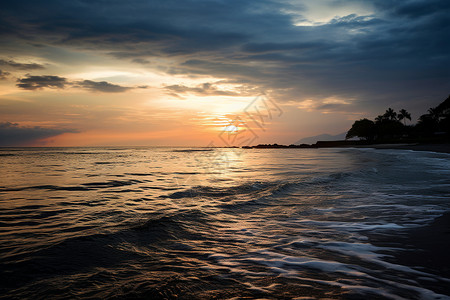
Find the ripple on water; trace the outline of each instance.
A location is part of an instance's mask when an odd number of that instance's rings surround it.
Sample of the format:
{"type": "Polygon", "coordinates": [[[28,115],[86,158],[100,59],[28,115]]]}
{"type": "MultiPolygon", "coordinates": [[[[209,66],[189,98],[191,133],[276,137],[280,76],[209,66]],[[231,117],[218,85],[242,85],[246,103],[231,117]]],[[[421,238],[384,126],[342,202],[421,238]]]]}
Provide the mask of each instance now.
{"type": "Polygon", "coordinates": [[[410,229],[423,226],[450,209],[446,166],[450,165],[447,157],[425,153],[393,152],[354,149],[260,150],[236,152],[232,149],[156,148],[57,148],[1,150],[0,223],[0,298],[220,298],[261,298],[406,299],[448,299],[449,279],[420,262],[415,265],[402,264],[396,256],[409,250],[400,238],[406,238],[410,229]],[[211,155],[225,152],[230,161],[225,169],[210,165],[211,155]],[[374,243],[374,235],[390,241],[386,244],[374,243]],[[425,176],[413,170],[424,170],[425,176]]]}

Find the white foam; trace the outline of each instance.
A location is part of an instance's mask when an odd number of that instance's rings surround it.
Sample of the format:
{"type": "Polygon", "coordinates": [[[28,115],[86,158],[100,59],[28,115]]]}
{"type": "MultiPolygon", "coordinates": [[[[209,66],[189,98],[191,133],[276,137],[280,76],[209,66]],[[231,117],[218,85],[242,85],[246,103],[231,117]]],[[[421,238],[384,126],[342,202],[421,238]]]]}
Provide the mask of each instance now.
{"type": "MultiPolygon", "coordinates": [[[[292,256],[267,250],[256,251],[259,255],[263,255],[263,258],[252,257],[247,259],[267,266],[278,273],[282,276],[291,277],[298,277],[298,273],[301,268],[308,269],[312,269],[327,273],[331,273],[344,274],[354,278],[360,282],[360,279],[365,279],[377,282],[381,282],[390,286],[411,290],[423,295],[423,299],[450,299],[444,295],[437,294],[424,288],[415,287],[419,284],[414,280],[402,279],[409,284],[378,278],[373,275],[369,275],[369,273],[380,274],[375,271],[369,270],[363,267],[337,262],[302,256],[292,256]]],[[[396,270],[405,274],[419,275],[418,279],[425,277],[429,281],[442,281],[450,283],[449,279],[444,278],[423,272],[415,270],[409,267],[394,264],[386,262],[380,259],[385,256],[374,252],[381,249],[393,249],[391,248],[382,248],[367,244],[358,243],[354,244],[341,242],[331,242],[323,244],[323,248],[347,254],[354,255],[366,261],[380,265],[385,269],[396,270]]],[[[359,285],[352,285],[335,282],[331,284],[357,292],[368,292],[373,293],[373,288],[359,285]]],[[[377,288],[377,294],[394,299],[404,299],[377,288]]]]}
{"type": "MultiPolygon", "coordinates": [[[[385,254],[376,253],[375,251],[386,250],[399,250],[399,248],[377,247],[373,245],[369,244],[356,243],[336,242],[331,242],[327,243],[320,243],[317,247],[351,256],[360,258],[365,261],[380,265],[388,269],[400,271],[404,273],[408,273],[412,274],[425,276],[430,277],[434,277],[429,274],[424,272],[418,271],[409,267],[390,263],[383,260],[381,258],[388,256],[385,254]]],[[[447,280],[444,278],[438,278],[441,280],[447,280]]]]}
{"type": "Polygon", "coordinates": [[[327,221],[319,221],[307,219],[303,219],[301,220],[294,220],[291,222],[299,223],[303,223],[311,225],[315,225],[321,227],[325,227],[339,229],[343,229],[346,231],[361,231],[370,230],[385,229],[383,230],[392,229],[403,229],[406,227],[395,223],[373,224],[364,223],[358,222],[349,222],[327,221]]]}
{"type": "Polygon", "coordinates": [[[281,268],[301,267],[308,269],[315,269],[324,272],[337,272],[352,273],[357,271],[350,266],[345,264],[333,261],[322,260],[303,256],[301,257],[292,256],[281,254],[266,250],[261,251],[257,251],[258,253],[266,256],[265,258],[261,258],[253,257],[247,259],[258,263],[266,265],[270,267],[281,268]]]}
{"type": "Polygon", "coordinates": [[[344,282],[322,280],[300,277],[299,279],[303,281],[322,284],[332,286],[339,287],[352,293],[363,295],[362,298],[365,298],[369,296],[374,294],[382,297],[387,299],[400,300],[409,300],[409,298],[405,298],[397,295],[391,290],[397,288],[401,288],[405,290],[413,291],[419,295],[418,299],[435,299],[437,300],[450,299],[450,297],[446,295],[436,293],[430,290],[412,285],[408,285],[400,283],[387,280],[378,279],[370,276],[366,276],[367,279],[373,279],[373,280],[383,284],[383,285],[376,288],[359,284],[360,280],[356,281],[355,280],[355,284],[343,283],[344,282]]]}

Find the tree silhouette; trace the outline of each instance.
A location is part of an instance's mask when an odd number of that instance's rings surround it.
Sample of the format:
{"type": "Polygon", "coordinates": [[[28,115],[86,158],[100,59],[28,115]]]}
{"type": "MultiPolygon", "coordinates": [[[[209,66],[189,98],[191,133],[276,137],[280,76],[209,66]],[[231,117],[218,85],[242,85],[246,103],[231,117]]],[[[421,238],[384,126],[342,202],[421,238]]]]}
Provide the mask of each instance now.
{"type": "Polygon", "coordinates": [[[375,133],[375,123],[372,121],[365,118],[358,121],[355,121],[351,128],[347,133],[346,135],[346,139],[352,138],[355,137],[359,137],[364,139],[368,141],[372,141],[374,139],[375,133]]]}
{"type": "Polygon", "coordinates": [[[376,123],[379,124],[384,120],[384,116],[382,115],[378,115],[375,119],[376,123]]]}
{"type": "Polygon", "coordinates": [[[406,125],[406,119],[407,119],[411,121],[411,114],[404,109],[401,109],[398,114],[398,120],[403,120],[404,122],[405,127],[406,125]]]}
{"type": "Polygon", "coordinates": [[[430,108],[428,111],[429,115],[434,121],[438,122],[440,118],[441,114],[440,110],[439,110],[436,108],[430,108]]]}
{"type": "Polygon", "coordinates": [[[430,115],[432,114],[424,114],[419,117],[418,122],[415,128],[416,131],[421,135],[429,136],[433,135],[434,132],[438,131],[438,122],[430,115]]]}
{"type": "Polygon", "coordinates": [[[380,143],[405,141],[432,142],[450,142],[450,95],[448,98],[435,107],[428,109],[427,113],[419,117],[417,124],[406,126],[406,120],[411,121],[411,114],[405,109],[400,109],[397,114],[392,108],[388,108],[385,113],[376,117],[373,121],[366,119],[362,119],[355,122],[347,133],[346,138],[359,137],[369,142],[373,142],[380,143]]]}
{"type": "Polygon", "coordinates": [[[385,119],[394,121],[397,120],[397,114],[392,108],[388,108],[383,116],[384,119],[385,117],[385,119]]]}

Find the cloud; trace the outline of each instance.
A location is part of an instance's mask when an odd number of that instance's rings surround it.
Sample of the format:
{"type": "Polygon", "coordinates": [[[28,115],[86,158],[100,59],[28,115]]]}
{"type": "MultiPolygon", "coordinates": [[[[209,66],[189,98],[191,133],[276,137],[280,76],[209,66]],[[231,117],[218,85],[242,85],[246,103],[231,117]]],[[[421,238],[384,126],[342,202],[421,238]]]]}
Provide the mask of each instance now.
{"type": "Polygon", "coordinates": [[[23,70],[35,70],[44,69],[44,66],[40,64],[34,63],[19,63],[12,60],[8,60],[0,59],[0,66],[9,67],[16,69],[23,70]]]}
{"type": "Polygon", "coordinates": [[[374,2],[376,6],[390,14],[394,16],[405,18],[415,19],[419,18],[432,16],[439,15],[444,13],[450,9],[450,2],[443,0],[444,1],[434,0],[428,1],[420,0],[398,1],[388,1],[378,0],[374,2]]]}
{"type": "MultiPolygon", "coordinates": [[[[50,1],[43,5],[35,0],[2,2],[0,28],[8,28],[0,33],[5,41],[19,39],[31,43],[40,43],[57,47],[68,47],[74,45],[79,49],[86,49],[150,67],[157,65],[171,75],[206,76],[247,83],[277,96],[278,101],[302,101],[306,99],[325,99],[332,96],[356,99],[351,105],[382,106],[398,98],[406,108],[409,101],[428,98],[439,98],[447,94],[450,87],[450,56],[449,23],[450,5],[449,0],[325,0],[320,8],[331,12],[339,11],[339,15],[328,21],[309,22],[317,26],[296,26],[298,20],[311,20],[306,1],[245,0],[211,1],[188,0],[182,1],[168,0],[158,4],[154,1],[109,1],[107,6],[104,1],[50,1]],[[360,12],[363,6],[366,12],[360,12]]],[[[221,92],[198,86],[174,85],[165,88],[170,92],[204,95],[221,92]]],[[[114,92],[126,91],[127,87],[85,82],[77,85],[93,91],[114,92]]],[[[319,104],[316,109],[328,108],[319,104]]]]}
{"type": "MultiPolygon", "coordinates": [[[[45,7],[29,0],[19,5],[10,1],[2,5],[5,27],[12,29],[2,33],[8,36],[20,36],[26,39],[48,42],[50,37],[54,38],[52,43],[77,44],[90,45],[97,48],[109,48],[120,53],[127,53],[146,50],[156,54],[163,52],[172,55],[176,55],[206,51],[216,51],[245,42],[252,33],[242,28],[262,28],[272,25],[289,24],[289,18],[276,12],[280,5],[276,1],[262,0],[257,3],[250,1],[202,1],[188,0],[181,2],[170,0],[163,4],[150,1],[133,1],[131,5],[118,1],[111,1],[107,6],[103,1],[79,2],[67,2],[49,1],[45,7]],[[150,42],[154,47],[149,48],[150,42]]],[[[134,58],[144,58],[128,56],[134,58]]]]}
{"type": "Polygon", "coordinates": [[[37,76],[33,76],[28,74],[25,78],[18,78],[16,86],[26,90],[37,90],[45,88],[55,88],[64,89],[68,82],[67,82],[66,78],[50,75],[37,76]]]}
{"type": "Polygon", "coordinates": [[[135,58],[131,61],[138,64],[146,65],[152,63],[149,60],[141,58],[135,58]]]}
{"type": "Polygon", "coordinates": [[[231,91],[221,90],[216,87],[211,83],[204,83],[194,87],[190,87],[183,85],[175,85],[165,86],[164,88],[169,91],[171,95],[187,94],[193,94],[203,96],[239,96],[237,95],[243,96],[243,94],[241,93],[231,91]]]}
{"type": "Polygon", "coordinates": [[[44,128],[36,126],[34,127],[26,127],[20,126],[16,123],[6,122],[0,122],[0,146],[25,146],[32,145],[41,140],[47,138],[70,132],[77,132],[70,129],[64,129],[44,128]]]}
{"type": "Polygon", "coordinates": [[[77,87],[96,92],[115,93],[120,93],[132,89],[131,87],[126,87],[114,84],[109,83],[105,81],[99,81],[84,80],[82,81],[77,81],[75,87],[77,87]]]}
{"type": "MultiPolygon", "coordinates": [[[[114,84],[104,81],[96,81],[86,80],[71,82],[66,79],[67,78],[51,75],[34,76],[27,74],[25,78],[18,78],[16,86],[23,89],[28,90],[39,90],[45,88],[54,88],[63,89],[69,86],[76,88],[84,89],[96,92],[116,93],[125,92],[133,87],[126,87],[114,84]]],[[[140,88],[147,88],[142,86],[137,87],[140,88]]]]}
{"type": "Polygon", "coordinates": [[[6,79],[6,77],[11,73],[0,70],[0,80],[2,80],[6,79]]]}

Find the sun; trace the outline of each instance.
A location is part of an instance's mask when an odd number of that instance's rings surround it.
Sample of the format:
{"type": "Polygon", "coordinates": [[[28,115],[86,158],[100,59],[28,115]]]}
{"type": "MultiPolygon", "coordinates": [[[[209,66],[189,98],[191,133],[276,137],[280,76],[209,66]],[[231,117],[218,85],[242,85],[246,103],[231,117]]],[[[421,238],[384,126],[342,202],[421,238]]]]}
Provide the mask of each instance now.
{"type": "Polygon", "coordinates": [[[227,125],[229,126],[225,126],[223,129],[223,131],[230,133],[234,133],[238,132],[239,128],[238,126],[232,125],[227,125]]]}

